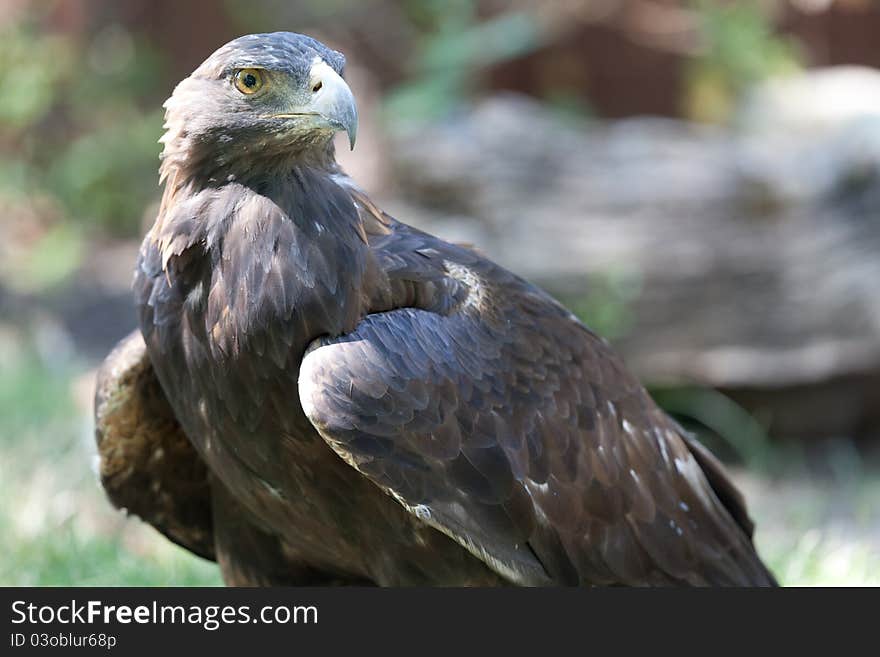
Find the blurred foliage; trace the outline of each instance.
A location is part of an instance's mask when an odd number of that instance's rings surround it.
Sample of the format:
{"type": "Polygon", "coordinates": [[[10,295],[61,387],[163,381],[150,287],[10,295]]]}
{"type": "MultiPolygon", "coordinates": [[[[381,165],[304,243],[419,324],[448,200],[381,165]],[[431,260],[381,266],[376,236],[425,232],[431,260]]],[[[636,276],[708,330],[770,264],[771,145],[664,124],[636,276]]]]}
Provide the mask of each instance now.
{"type": "Polygon", "coordinates": [[[724,394],[712,388],[696,386],[651,386],[650,394],[664,410],[682,423],[686,429],[692,431],[717,455],[726,461],[738,462],[753,470],[766,471],[780,464],[774,460],[778,457],[791,460],[791,451],[780,446],[772,447],[766,429],[747,411],[724,394]]]}
{"type": "Polygon", "coordinates": [[[407,81],[392,89],[386,100],[386,111],[397,120],[422,120],[441,117],[456,109],[466,100],[473,96],[473,84],[489,66],[519,57],[537,48],[542,42],[535,16],[526,12],[513,10],[485,19],[478,17],[478,3],[474,0],[427,0],[422,2],[406,1],[405,6],[415,25],[420,28],[420,35],[407,81]]]}
{"type": "Polygon", "coordinates": [[[740,2],[724,2],[717,0],[696,0],[695,6],[700,18],[702,40],[705,50],[690,61],[686,69],[687,93],[684,102],[686,115],[699,121],[724,122],[728,120],[736,102],[744,92],[756,83],[769,77],[798,71],[801,55],[795,42],[776,33],[766,5],[758,0],[747,0],[740,2]]]}
{"type": "Polygon", "coordinates": [[[635,320],[633,305],[643,290],[641,273],[622,268],[617,268],[591,276],[584,293],[576,297],[560,295],[560,300],[594,332],[610,340],[618,339],[625,336],[632,327],[635,320]]]}
{"type": "Polygon", "coordinates": [[[68,222],[59,222],[45,230],[29,249],[19,250],[0,266],[0,271],[6,284],[15,291],[27,293],[50,291],[64,285],[81,263],[86,254],[85,238],[82,230],[77,226],[68,222]]]}
{"type": "Polygon", "coordinates": [[[47,194],[58,201],[65,217],[71,219],[73,231],[88,227],[115,234],[136,234],[146,205],[157,195],[157,160],[162,117],[154,94],[162,77],[162,59],[150,46],[119,25],[111,24],[85,40],[68,33],[54,33],[39,26],[40,5],[33,5],[32,14],[16,24],[7,24],[0,32],[0,57],[6,62],[0,77],[6,91],[0,110],[0,193],[3,204],[14,208],[32,195],[47,194]]]}

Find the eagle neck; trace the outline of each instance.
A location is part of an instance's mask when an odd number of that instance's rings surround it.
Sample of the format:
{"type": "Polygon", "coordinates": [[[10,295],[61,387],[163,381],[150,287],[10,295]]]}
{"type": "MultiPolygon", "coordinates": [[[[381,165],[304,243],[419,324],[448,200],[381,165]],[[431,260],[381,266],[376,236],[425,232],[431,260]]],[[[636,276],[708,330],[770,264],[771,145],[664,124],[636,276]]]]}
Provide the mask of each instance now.
{"type": "Polygon", "coordinates": [[[298,170],[307,170],[332,175],[340,170],[335,158],[335,147],[332,140],[317,142],[307,142],[301,145],[293,143],[283,147],[266,145],[259,147],[246,140],[219,142],[220,136],[203,135],[198,138],[189,135],[179,126],[173,129],[169,127],[163,139],[165,146],[161,155],[160,182],[164,184],[163,205],[185,190],[196,192],[204,188],[220,186],[234,181],[247,186],[264,186],[269,182],[278,182],[282,184],[298,170]]]}
{"type": "Polygon", "coordinates": [[[166,198],[159,217],[147,239],[157,258],[159,284],[181,285],[179,297],[186,300],[180,311],[186,317],[185,326],[197,327],[215,359],[223,360],[245,354],[261,353],[282,368],[292,354],[300,355],[308,343],[322,335],[337,335],[354,329],[367,303],[362,289],[368,254],[362,223],[349,191],[337,183],[331,171],[296,164],[282,177],[268,177],[245,184],[236,181],[217,186],[188,184],[166,198]]]}

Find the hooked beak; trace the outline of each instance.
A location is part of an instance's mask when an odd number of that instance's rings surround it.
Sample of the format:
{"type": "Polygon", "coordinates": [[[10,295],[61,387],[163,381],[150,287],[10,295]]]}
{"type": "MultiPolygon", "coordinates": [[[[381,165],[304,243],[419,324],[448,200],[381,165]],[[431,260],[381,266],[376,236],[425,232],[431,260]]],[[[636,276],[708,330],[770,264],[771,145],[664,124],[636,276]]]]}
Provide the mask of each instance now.
{"type": "Polygon", "coordinates": [[[312,97],[309,103],[295,112],[273,115],[274,118],[292,118],[296,116],[311,115],[321,120],[328,127],[336,131],[345,131],[348,135],[352,151],[356,141],[358,117],[355,99],[347,83],[335,70],[322,60],[317,60],[311,68],[309,86],[312,97]]]}

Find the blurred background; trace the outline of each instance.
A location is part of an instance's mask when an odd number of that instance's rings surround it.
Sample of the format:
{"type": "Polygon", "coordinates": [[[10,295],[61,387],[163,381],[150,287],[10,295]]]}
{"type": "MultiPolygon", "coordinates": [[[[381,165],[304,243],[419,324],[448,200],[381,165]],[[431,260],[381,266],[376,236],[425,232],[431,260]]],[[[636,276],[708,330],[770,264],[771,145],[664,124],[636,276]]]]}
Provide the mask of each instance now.
{"type": "Polygon", "coordinates": [[[756,517],[758,548],[784,584],[796,585],[880,585],[880,41],[880,3],[869,0],[594,0],[398,0],[56,1],[1,0],[0,10],[0,350],[0,584],[220,584],[217,568],[171,545],[151,529],[111,508],[97,484],[91,420],[94,369],[115,342],[135,326],[129,284],[140,238],[155,217],[163,100],[216,47],[242,33],[281,30],[304,31],[345,52],[361,115],[358,149],[339,149],[346,168],[390,213],[449,239],[465,240],[558,296],[592,327],[611,340],[661,403],[730,465],[756,517]]]}

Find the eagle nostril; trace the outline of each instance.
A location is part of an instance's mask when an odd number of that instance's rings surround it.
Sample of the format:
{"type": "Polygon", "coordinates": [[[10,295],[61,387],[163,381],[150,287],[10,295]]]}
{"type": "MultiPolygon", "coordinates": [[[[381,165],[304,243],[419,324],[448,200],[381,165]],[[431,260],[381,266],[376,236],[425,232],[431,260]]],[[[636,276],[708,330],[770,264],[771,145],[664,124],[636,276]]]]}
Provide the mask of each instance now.
{"type": "Polygon", "coordinates": [[[321,81],[318,81],[312,88],[312,92],[315,93],[319,91],[322,87],[323,86],[321,81]]]}

